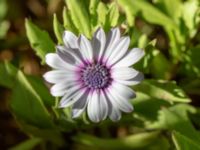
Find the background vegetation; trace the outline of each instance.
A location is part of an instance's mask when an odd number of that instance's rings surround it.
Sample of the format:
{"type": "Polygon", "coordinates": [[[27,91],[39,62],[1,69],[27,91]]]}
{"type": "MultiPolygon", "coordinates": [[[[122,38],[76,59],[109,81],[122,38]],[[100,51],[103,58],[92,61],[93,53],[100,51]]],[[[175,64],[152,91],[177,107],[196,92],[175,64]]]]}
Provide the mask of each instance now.
{"type": "Polygon", "coordinates": [[[23,150],[29,150],[33,149],[42,150],[72,149],[79,150],[117,149],[156,150],[200,150],[200,42],[200,4],[199,0],[99,0],[14,0],[0,0],[0,92],[1,96],[0,103],[0,149],[23,150]],[[50,69],[45,65],[44,57],[47,53],[56,51],[54,47],[57,44],[62,44],[62,34],[64,30],[69,30],[78,35],[81,33],[91,39],[92,33],[101,25],[107,33],[111,27],[119,26],[123,34],[131,37],[131,47],[139,47],[145,49],[145,56],[135,67],[145,74],[145,80],[139,85],[132,87],[137,93],[137,98],[132,100],[135,109],[133,113],[123,115],[122,119],[118,122],[114,123],[109,120],[96,124],[90,122],[85,114],[78,119],[73,120],[70,116],[70,108],[64,109],[58,109],[56,106],[59,100],[51,96],[48,89],[49,85],[42,78],[42,74],[50,69]]]}

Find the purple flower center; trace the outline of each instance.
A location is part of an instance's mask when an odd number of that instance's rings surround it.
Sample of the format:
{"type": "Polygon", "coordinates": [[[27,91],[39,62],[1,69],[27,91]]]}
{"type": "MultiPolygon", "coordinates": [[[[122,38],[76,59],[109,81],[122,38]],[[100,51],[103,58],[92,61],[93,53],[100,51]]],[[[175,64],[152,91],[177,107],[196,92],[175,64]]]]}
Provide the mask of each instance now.
{"type": "Polygon", "coordinates": [[[82,69],[81,79],[84,85],[91,89],[100,89],[108,87],[109,83],[110,85],[111,79],[110,74],[110,70],[104,65],[98,63],[96,64],[90,64],[86,66],[82,69]]]}

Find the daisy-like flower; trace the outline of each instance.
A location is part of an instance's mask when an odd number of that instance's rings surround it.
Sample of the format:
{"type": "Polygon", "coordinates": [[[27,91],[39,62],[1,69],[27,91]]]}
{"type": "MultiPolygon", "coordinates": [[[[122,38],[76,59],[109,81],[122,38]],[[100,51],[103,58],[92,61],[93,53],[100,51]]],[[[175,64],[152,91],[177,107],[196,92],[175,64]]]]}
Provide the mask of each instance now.
{"type": "Polygon", "coordinates": [[[114,28],[106,35],[102,28],[99,28],[94,34],[91,41],[87,39],[84,35],[80,35],[80,37],[75,36],[72,32],[66,31],[64,32],[63,39],[64,45],[56,47],[56,53],[50,53],[46,55],[46,63],[55,70],[47,72],[44,76],[45,80],[56,85],[53,85],[50,91],[53,96],[62,97],[60,101],[60,107],[65,107],[72,106],[72,117],[75,118],[80,116],[83,112],[87,110],[87,114],[91,121],[96,122],[103,120],[108,116],[111,120],[116,121],[121,118],[121,111],[126,112],[132,112],[133,107],[129,100],[135,96],[134,91],[127,86],[138,84],[143,78],[143,74],[130,67],[142,58],[144,54],[144,51],[138,48],[133,48],[132,50],[128,51],[130,41],[130,37],[120,37],[120,32],[119,28],[114,28]]]}

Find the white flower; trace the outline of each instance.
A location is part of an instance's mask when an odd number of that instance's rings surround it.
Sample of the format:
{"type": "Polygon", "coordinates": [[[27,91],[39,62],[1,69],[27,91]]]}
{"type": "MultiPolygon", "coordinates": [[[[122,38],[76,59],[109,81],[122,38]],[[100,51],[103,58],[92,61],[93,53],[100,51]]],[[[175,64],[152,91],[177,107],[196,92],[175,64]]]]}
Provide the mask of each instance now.
{"type": "Polygon", "coordinates": [[[102,28],[100,28],[95,32],[91,42],[86,37],[82,35],[79,38],[69,31],[65,31],[63,37],[64,45],[56,47],[57,51],[46,55],[46,63],[55,70],[46,73],[44,77],[48,82],[54,84],[51,89],[51,94],[54,96],[61,96],[60,107],[67,107],[72,105],[72,117],[76,118],[82,114],[86,110],[91,121],[96,122],[103,120],[108,116],[111,120],[116,121],[121,118],[121,111],[126,112],[132,112],[133,107],[129,100],[135,96],[134,91],[127,86],[138,84],[143,79],[143,75],[139,72],[130,67],[142,58],[144,54],[144,51],[138,48],[133,48],[132,50],[128,51],[130,41],[130,37],[120,37],[120,32],[119,28],[113,28],[106,36],[102,28]]]}

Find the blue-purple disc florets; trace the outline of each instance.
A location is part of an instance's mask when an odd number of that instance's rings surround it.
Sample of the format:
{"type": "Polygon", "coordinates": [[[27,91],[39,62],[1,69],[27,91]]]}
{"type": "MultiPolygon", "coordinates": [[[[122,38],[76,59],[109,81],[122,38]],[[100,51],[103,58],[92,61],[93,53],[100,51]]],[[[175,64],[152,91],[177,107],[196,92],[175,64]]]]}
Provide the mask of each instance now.
{"type": "Polygon", "coordinates": [[[105,65],[97,63],[96,64],[94,63],[95,64],[90,64],[86,66],[82,69],[82,72],[81,79],[84,85],[91,89],[102,89],[108,87],[111,81],[110,72],[110,71],[105,65]]]}

